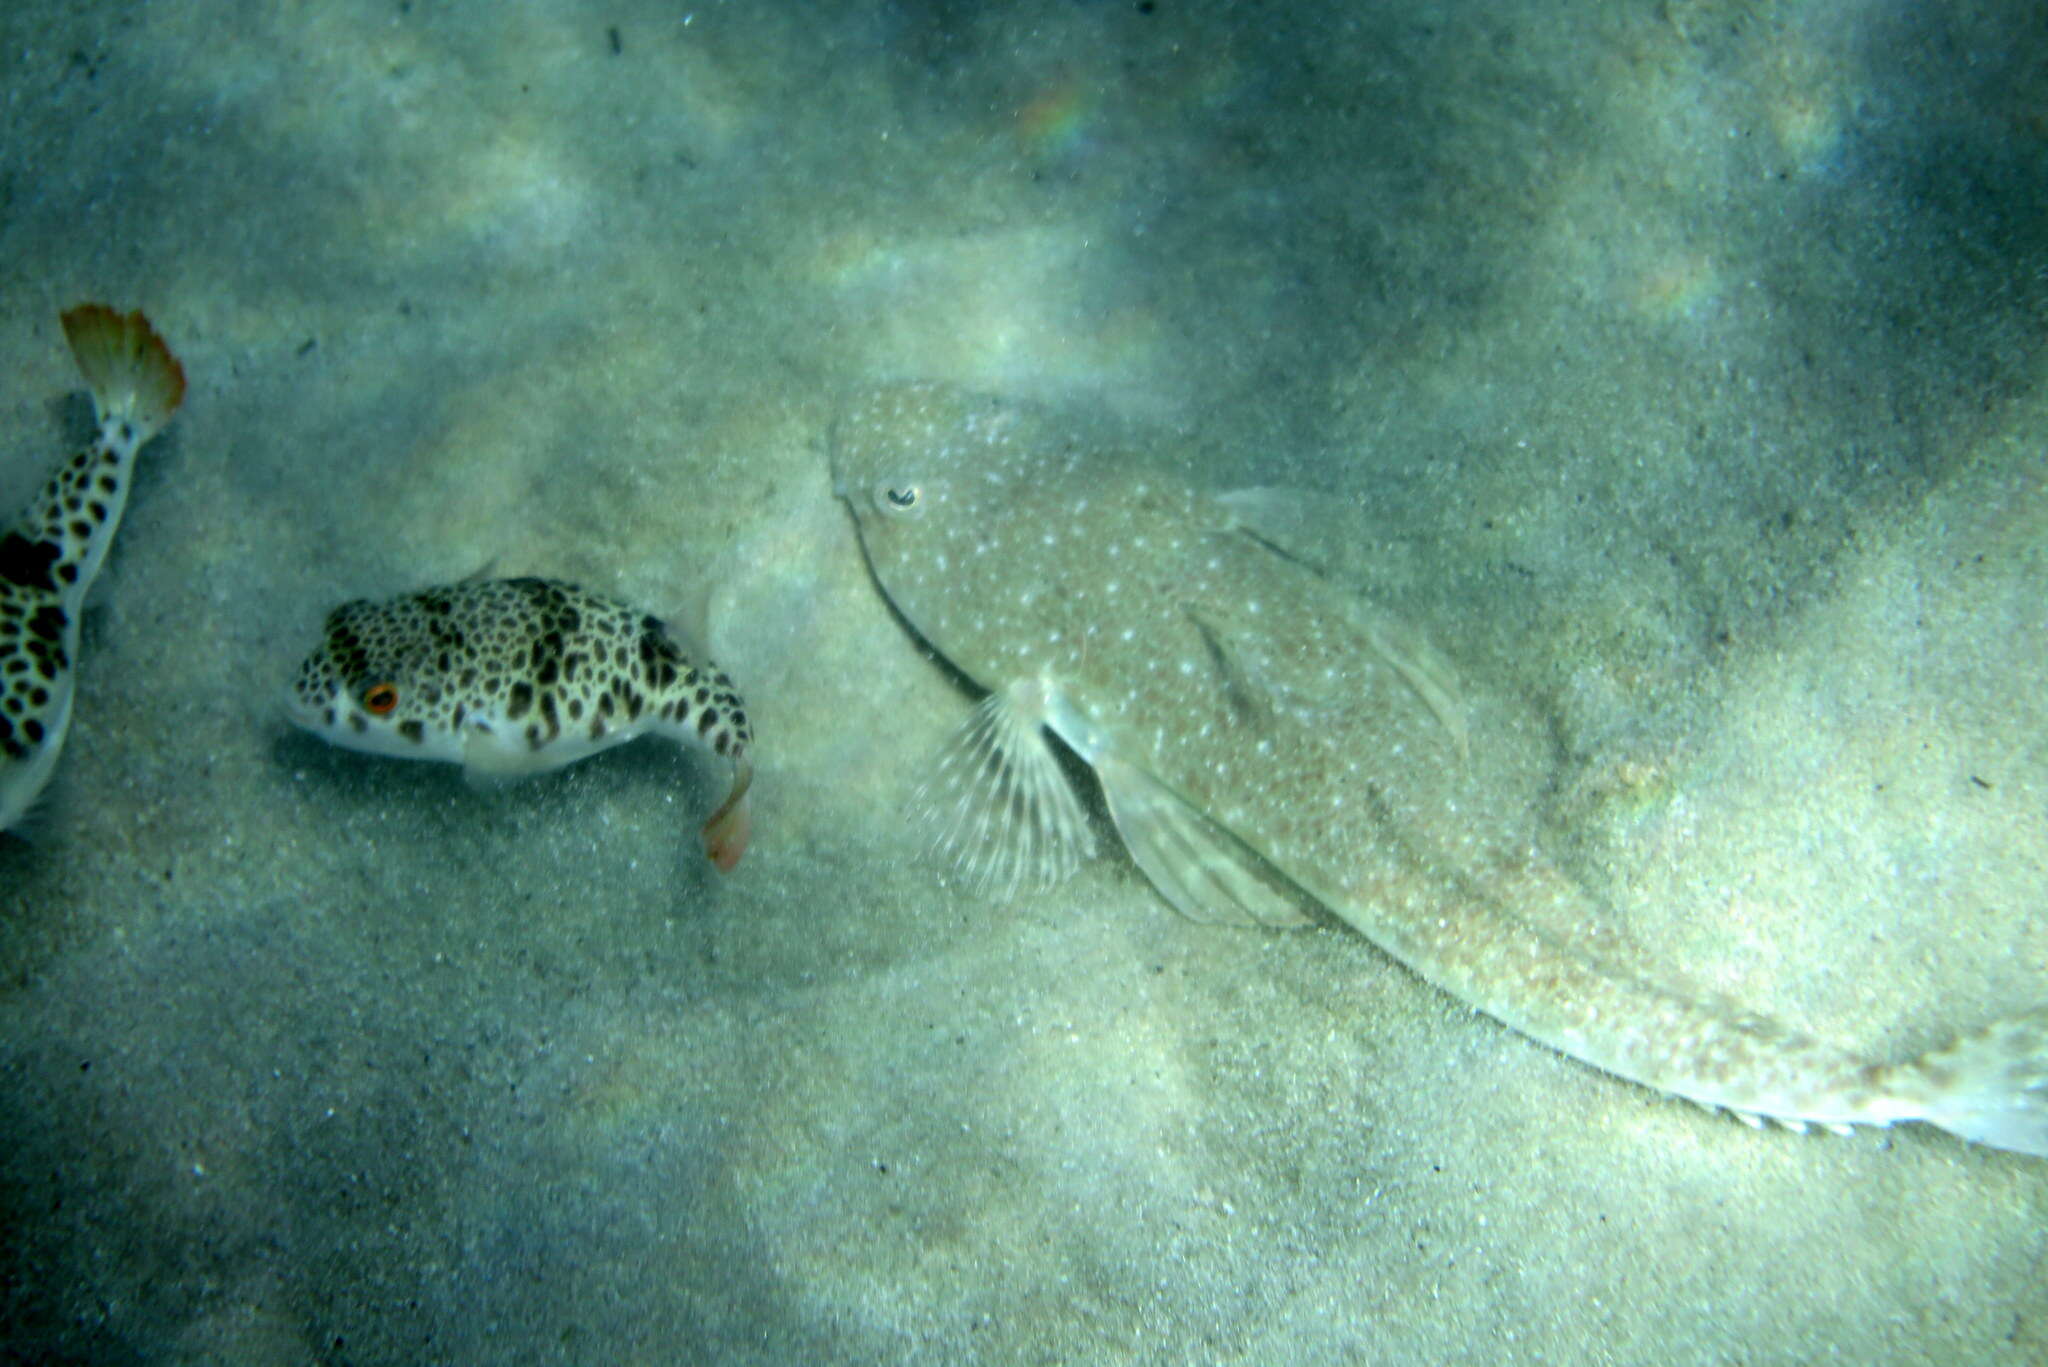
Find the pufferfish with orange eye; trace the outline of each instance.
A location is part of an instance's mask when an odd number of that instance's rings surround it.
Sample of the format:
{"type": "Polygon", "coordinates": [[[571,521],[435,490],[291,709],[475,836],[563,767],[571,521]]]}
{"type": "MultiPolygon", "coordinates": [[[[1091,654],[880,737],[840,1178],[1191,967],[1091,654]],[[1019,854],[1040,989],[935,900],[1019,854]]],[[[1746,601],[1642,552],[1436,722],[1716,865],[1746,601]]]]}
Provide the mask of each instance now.
{"type": "Polygon", "coordinates": [[[328,614],[320,644],[307,656],[286,702],[291,721],[338,746],[382,755],[459,763],[474,777],[520,776],[551,770],[649,733],[710,751],[733,764],[733,788],[702,830],[704,850],[720,872],[731,871],[751,835],[745,799],[751,780],[751,730],[744,704],[728,678],[711,663],[691,660],[657,618],[570,584],[537,577],[466,582],[386,600],[348,602],[328,614]]]}

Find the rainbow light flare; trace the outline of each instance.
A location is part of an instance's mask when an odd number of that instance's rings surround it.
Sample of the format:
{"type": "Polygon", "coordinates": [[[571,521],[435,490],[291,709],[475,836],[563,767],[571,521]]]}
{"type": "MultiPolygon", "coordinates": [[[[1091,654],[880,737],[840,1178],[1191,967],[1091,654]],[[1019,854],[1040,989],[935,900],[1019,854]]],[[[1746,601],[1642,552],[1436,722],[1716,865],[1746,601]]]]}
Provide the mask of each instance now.
{"type": "Polygon", "coordinates": [[[1059,158],[1074,152],[1084,140],[1085,128],[1096,102],[1079,77],[1067,75],[1026,102],[1016,115],[1016,132],[1022,151],[1034,158],[1059,158]]]}

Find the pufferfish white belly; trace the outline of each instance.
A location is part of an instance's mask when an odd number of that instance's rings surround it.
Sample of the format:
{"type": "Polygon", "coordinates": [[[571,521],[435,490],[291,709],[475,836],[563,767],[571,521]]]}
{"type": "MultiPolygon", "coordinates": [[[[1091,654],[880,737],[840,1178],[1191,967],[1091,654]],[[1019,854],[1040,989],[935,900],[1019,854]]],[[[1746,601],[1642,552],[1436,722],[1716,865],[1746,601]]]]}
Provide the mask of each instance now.
{"type": "Polygon", "coordinates": [[[305,659],[286,703],[291,721],[338,746],[381,755],[457,763],[474,776],[518,776],[553,770],[648,733],[725,757],[733,767],[732,790],[701,831],[704,850],[721,873],[732,870],[751,838],[745,797],[751,782],[751,728],[744,704],[730,680],[710,662],[690,659],[657,618],[571,584],[529,577],[467,582],[380,601],[349,601],[328,614],[320,643],[305,659]]]}

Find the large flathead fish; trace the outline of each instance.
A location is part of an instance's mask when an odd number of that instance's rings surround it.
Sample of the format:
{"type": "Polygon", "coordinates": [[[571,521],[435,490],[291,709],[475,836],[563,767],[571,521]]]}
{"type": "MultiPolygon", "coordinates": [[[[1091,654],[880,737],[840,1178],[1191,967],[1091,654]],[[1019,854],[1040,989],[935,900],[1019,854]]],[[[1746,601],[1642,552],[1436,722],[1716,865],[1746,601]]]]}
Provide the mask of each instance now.
{"type": "Polygon", "coordinates": [[[1889,1065],[1857,1057],[1766,1019],[1663,987],[1544,927],[1598,924],[1594,899],[1531,850],[1475,831],[1459,694],[1450,672],[1419,638],[1245,528],[1233,502],[1191,489],[1167,467],[1080,450],[1033,411],[940,386],[906,385],[861,394],[839,420],[831,449],[835,487],[851,506],[874,577],[907,622],[953,665],[990,692],[941,758],[923,793],[935,835],[982,884],[1047,883],[1071,871],[1088,848],[1088,825],[1048,736],[1055,736],[1094,771],[1117,831],[1135,862],[1170,903],[1194,919],[1286,925],[1317,902],[1423,978],[1526,1035],[1606,1071],[1693,1101],[1797,1128],[1925,1121],[1974,1142],[2048,1157],[2048,1007],[1998,1022],[1919,1059],[1889,1065]]]}

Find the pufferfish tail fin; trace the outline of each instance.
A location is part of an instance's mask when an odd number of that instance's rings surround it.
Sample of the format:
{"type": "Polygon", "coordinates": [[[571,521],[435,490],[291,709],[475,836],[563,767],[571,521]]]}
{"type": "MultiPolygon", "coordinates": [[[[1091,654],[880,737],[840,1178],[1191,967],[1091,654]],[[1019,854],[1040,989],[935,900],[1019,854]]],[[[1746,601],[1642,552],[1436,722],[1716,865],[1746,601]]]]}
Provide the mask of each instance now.
{"type": "Polygon", "coordinates": [[[751,840],[751,822],[746,800],[753,774],[751,762],[743,757],[735,763],[733,785],[727,797],[702,828],[700,839],[705,852],[719,873],[729,873],[740,860],[751,840]]]}
{"type": "Polygon", "coordinates": [[[187,385],[182,366],[140,310],[121,315],[102,303],[85,303],[62,314],[62,326],[76,362],[91,389],[101,425],[126,427],[117,435],[139,447],[167,423],[181,403],[187,385]]]}

